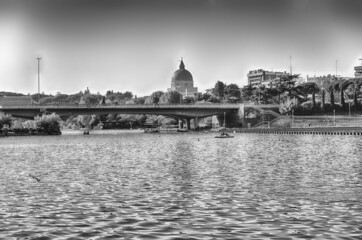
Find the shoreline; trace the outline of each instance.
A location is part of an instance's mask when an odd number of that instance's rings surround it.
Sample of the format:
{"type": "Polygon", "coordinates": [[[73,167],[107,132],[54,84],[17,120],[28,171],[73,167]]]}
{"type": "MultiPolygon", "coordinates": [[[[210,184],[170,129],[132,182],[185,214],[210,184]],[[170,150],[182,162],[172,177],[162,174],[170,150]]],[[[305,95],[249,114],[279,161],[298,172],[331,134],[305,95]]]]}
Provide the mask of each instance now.
{"type": "MultiPolygon", "coordinates": [[[[362,127],[335,127],[318,127],[292,128],[288,127],[270,128],[232,128],[220,129],[216,128],[203,131],[199,131],[189,130],[188,133],[198,132],[207,133],[218,133],[224,131],[230,133],[248,133],[271,134],[302,134],[325,135],[362,135],[362,127]]],[[[46,134],[48,133],[15,133],[11,132],[6,135],[4,133],[0,133],[0,137],[6,137],[29,136],[49,136],[72,135],[84,135],[84,130],[63,129],[60,133],[46,134]]],[[[103,129],[101,130],[90,130],[90,135],[114,134],[127,133],[145,133],[143,129],[103,129]]],[[[162,131],[158,134],[165,133],[174,133],[171,131],[162,131]]]]}

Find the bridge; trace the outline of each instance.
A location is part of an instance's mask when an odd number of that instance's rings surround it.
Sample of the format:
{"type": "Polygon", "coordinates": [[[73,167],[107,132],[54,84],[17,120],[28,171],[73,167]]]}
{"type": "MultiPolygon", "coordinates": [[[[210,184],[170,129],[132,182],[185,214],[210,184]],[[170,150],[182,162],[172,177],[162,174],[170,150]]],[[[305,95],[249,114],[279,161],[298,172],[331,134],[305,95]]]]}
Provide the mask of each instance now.
{"type": "Polygon", "coordinates": [[[189,128],[191,119],[198,123],[198,119],[213,116],[218,116],[222,123],[225,117],[227,127],[235,127],[243,125],[245,108],[253,109],[260,113],[267,113],[266,109],[271,109],[275,105],[260,105],[228,104],[192,104],[148,105],[139,105],[131,104],[127,105],[104,106],[100,105],[94,106],[72,106],[66,105],[32,106],[0,106],[0,111],[18,118],[33,119],[37,116],[45,114],[55,113],[64,119],[65,118],[73,115],[114,114],[139,114],[162,115],[182,120],[186,120],[187,127],[189,128]]]}

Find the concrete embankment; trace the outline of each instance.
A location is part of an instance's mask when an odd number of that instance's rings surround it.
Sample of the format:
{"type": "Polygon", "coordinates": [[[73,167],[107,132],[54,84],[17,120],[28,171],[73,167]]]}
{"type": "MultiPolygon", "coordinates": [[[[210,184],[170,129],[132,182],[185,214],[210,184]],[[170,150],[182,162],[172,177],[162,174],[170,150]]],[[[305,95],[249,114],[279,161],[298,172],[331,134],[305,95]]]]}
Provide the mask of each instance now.
{"type": "Polygon", "coordinates": [[[258,128],[240,129],[231,131],[229,132],[242,133],[249,133],[270,134],[297,134],[326,135],[362,135],[362,128],[356,127],[347,128],[345,127],[331,127],[329,128],[258,128]]]}
{"type": "Polygon", "coordinates": [[[52,136],[61,135],[61,133],[51,133],[53,134],[45,133],[11,133],[3,134],[5,133],[0,133],[0,137],[4,137],[21,136],[52,136]]]}

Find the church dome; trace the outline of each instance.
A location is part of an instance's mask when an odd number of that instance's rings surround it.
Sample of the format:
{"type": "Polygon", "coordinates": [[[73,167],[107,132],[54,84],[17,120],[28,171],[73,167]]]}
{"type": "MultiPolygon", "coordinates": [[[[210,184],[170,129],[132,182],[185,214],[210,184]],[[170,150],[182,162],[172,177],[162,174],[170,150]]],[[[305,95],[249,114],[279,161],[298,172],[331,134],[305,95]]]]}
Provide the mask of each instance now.
{"type": "Polygon", "coordinates": [[[174,72],[174,73],[172,77],[172,82],[177,81],[193,81],[193,79],[192,75],[189,71],[185,69],[185,66],[182,59],[178,70],[174,72]]]}

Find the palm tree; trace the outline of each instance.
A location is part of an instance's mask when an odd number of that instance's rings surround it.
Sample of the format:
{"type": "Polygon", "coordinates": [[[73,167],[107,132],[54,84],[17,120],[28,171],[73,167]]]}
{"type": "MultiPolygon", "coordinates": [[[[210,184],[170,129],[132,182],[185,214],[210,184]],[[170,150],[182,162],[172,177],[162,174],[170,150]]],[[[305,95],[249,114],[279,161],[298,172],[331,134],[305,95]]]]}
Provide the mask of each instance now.
{"type": "Polygon", "coordinates": [[[299,74],[295,74],[293,75],[288,75],[282,76],[278,79],[274,80],[273,84],[274,88],[276,88],[279,93],[278,96],[278,100],[280,104],[281,101],[281,94],[288,92],[289,97],[290,96],[292,95],[291,92],[295,85],[296,79],[299,78],[299,74]]]}
{"type": "Polygon", "coordinates": [[[333,85],[334,90],[339,92],[340,94],[340,100],[342,108],[344,108],[345,104],[345,101],[344,92],[351,83],[351,81],[343,79],[341,80],[336,80],[333,85]]]}
{"type": "Polygon", "coordinates": [[[254,92],[255,88],[256,87],[254,87],[250,84],[248,84],[241,88],[242,95],[243,101],[250,101],[253,97],[254,92]]]}
{"type": "Polygon", "coordinates": [[[322,89],[322,100],[321,109],[323,114],[324,114],[325,108],[325,89],[322,89]]]}
{"type": "Polygon", "coordinates": [[[317,109],[316,108],[315,94],[319,92],[320,90],[317,84],[313,82],[308,82],[300,84],[296,87],[293,88],[297,93],[303,96],[305,101],[309,100],[308,99],[308,95],[312,94],[313,109],[317,109]]]}
{"type": "Polygon", "coordinates": [[[326,88],[329,93],[330,97],[330,102],[334,110],[335,106],[334,99],[334,84],[332,83],[328,85],[327,88],[326,88]]]}
{"type": "Polygon", "coordinates": [[[353,84],[354,88],[353,93],[353,99],[354,107],[357,108],[358,104],[358,98],[359,90],[362,84],[362,80],[361,78],[358,78],[350,80],[350,84],[353,84]]]}

